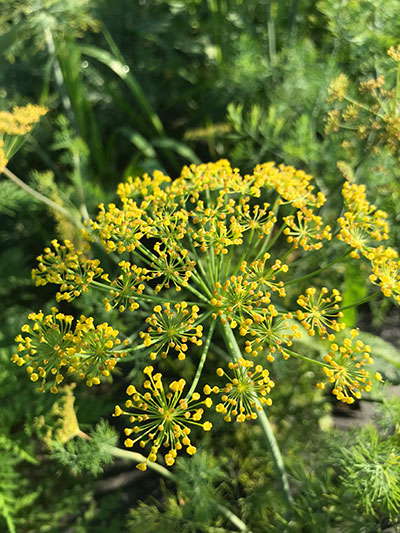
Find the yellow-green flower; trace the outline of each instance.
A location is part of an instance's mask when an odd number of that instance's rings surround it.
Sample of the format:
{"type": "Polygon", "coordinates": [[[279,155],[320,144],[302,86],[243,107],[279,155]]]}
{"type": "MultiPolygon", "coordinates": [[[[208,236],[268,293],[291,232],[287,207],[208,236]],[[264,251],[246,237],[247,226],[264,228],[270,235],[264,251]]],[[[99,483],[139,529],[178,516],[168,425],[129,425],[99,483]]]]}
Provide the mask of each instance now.
{"type": "MultiPolygon", "coordinates": [[[[149,445],[150,451],[147,460],[153,462],[157,460],[157,455],[161,445],[167,449],[164,457],[165,463],[169,466],[173,465],[178,452],[185,446],[189,456],[197,452],[189,437],[191,432],[189,425],[201,427],[205,431],[211,430],[212,426],[210,422],[201,422],[204,412],[204,407],[210,407],[212,403],[210,398],[201,401],[199,393],[193,393],[190,398],[181,397],[186,383],[184,379],[172,382],[166,390],[163,385],[161,373],[154,373],[153,366],[149,366],[144,369],[144,374],[148,377],[142,386],[146,389],[145,393],[138,392],[135,386],[131,385],[127,388],[127,393],[130,397],[125,403],[125,408],[123,409],[117,405],[113,416],[128,415],[131,426],[125,429],[125,446],[131,449],[137,442],[143,448],[149,445]]],[[[141,463],[136,466],[142,470],[146,470],[146,463],[141,463]]]]}
{"type": "Polygon", "coordinates": [[[108,376],[117,363],[117,359],[125,356],[125,352],[120,349],[121,341],[117,336],[118,332],[106,323],[95,326],[91,317],[87,318],[82,315],[73,328],[74,317],[60,313],[57,308],[53,307],[50,314],[45,315],[41,312],[37,313],[32,313],[27,317],[34,323],[22,325],[22,332],[15,339],[18,344],[17,352],[12,356],[12,361],[20,366],[25,365],[31,381],[40,383],[39,390],[43,391],[48,383],[52,393],[57,393],[59,385],[70,374],[77,373],[81,379],[85,379],[88,386],[99,385],[102,376],[108,376]]]}
{"type": "Polygon", "coordinates": [[[155,306],[152,315],[145,320],[149,325],[146,332],[140,332],[140,336],[143,340],[143,344],[151,348],[150,358],[154,360],[160,354],[164,359],[172,348],[175,352],[180,360],[185,360],[189,342],[198,346],[202,345],[203,326],[195,323],[199,317],[199,307],[195,305],[189,308],[186,302],[181,302],[172,306],[166,301],[163,306],[159,305],[155,306]]]}
{"type": "MultiPolygon", "coordinates": [[[[371,350],[370,346],[365,344],[360,340],[355,340],[358,334],[358,330],[352,329],[350,338],[345,338],[341,347],[335,343],[331,344],[331,351],[323,358],[327,364],[323,369],[329,381],[334,386],[332,393],[336,396],[338,400],[349,404],[354,403],[355,399],[360,399],[362,392],[369,392],[372,387],[372,379],[379,381],[383,381],[381,376],[377,371],[372,377],[369,372],[367,366],[373,364],[373,360],[370,354],[371,350]]],[[[319,388],[323,388],[323,384],[319,384],[319,388]]]]}
{"type": "Polygon", "coordinates": [[[216,369],[217,375],[221,377],[225,376],[229,380],[223,388],[212,388],[208,387],[205,392],[221,392],[221,402],[216,405],[216,411],[224,414],[225,421],[231,422],[233,417],[238,422],[243,422],[247,420],[252,420],[257,418],[257,411],[262,409],[261,405],[271,405],[273,400],[268,396],[275,383],[270,379],[268,370],[259,365],[254,366],[254,362],[241,358],[236,363],[230,362],[227,367],[234,373],[232,378],[221,368],[216,369]]]}

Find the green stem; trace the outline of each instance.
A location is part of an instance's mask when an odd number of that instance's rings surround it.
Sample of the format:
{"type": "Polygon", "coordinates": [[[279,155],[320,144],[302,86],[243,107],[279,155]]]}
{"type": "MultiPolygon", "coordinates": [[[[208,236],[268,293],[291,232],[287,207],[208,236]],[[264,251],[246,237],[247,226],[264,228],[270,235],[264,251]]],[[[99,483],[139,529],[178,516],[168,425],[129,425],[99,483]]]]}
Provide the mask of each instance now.
{"type": "Polygon", "coordinates": [[[196,273],[192,272],[192,278],[204,291],[210,298],[212,298],[212,294],[210,290],[198,273],[196,273]]]}
{"type": "Polygon", "coordinates": [[[372,300],[382,293],[378,291],[368,296],[360,299],[354,302],[353,303],[339,308],[337,311],[338,312],[357,306],[372,300]]]}
{"type": "Polygon", "coordinates": [[[219,511],[234,525],[241,531],[245,533],[252,533],[246,524],[236,515],[228,508],[223,505],[217,503],[216,506],[219,511]]]}
{"type": "Polygon", "coordinates": [[[318,366],[325,367],[330,366],[325,363],[323,363],[314,359],[302,355],[292,351],[286,348],[285,347],[284,352],[296,358],[304,361],[318,366]]]}
{"type": "Polygon", "coordinates": [[[274,465],[282,493],[289,509],[295,503],[291,494],[288,480],[282,456],[279,448],[271,425],[261,403],[257,400],[258,405],[262,408],[258,413],[258,420],[265,435],[268,446],[274,461],[274,465]]]}
{"type": "Polygon", "coordinates": [[[198,367],[194,378],[189,391],[186,396],[186,400],[190,399],[192,394],[195,390],[199,380],[206,360],[210,345],[213,334],[215,328],[216,322],[213,320],[211,323],[209,331],[202,353],[198,367]]]}
{"type": "MultiPolygon", "coordinates": [[[[158,303],[162,304],[167,301],[172,304],[177,303],[181,303],[181,301],[173,300],[169,298],[146,294],[141,294],[134,300],[158,303]]],[[[108,292],[111,290],[111,287],[98,281],[93,281],[89,284],[96,288],[108,292]]],[[[203,302],[197,302],[187,301],[188,305],[193,305],[204,306],[203,302]]],[[[208,305],[209,302],[206,299],[205,301],[208,305]]]]}
{"type": "Polygon", "coordinates": [[[257,255],[255,260],[257,260],[265,254],[275,243],[280,236],[287,225],[283,224],[279,230],[276,233],[272,239],[273,240],[270,240],[269,236],[266,238],[260,251],[257,255]]]}
{"type": "MultiPolygon", "coordinates": [[[[189,284],[184,287],[206,303],[209,304],[209,300],[202,294],[189,284]]],[[[200,305],[200,303],[197,304],[200,305]]]]}
{"type": "Polygon", "coordinates": [[[242,255],[239,260],[236,267],[233,272],[233,275],[237,275],[237,274],[244,259],[246,258],[251,246],[253,240],[254,234],[254,229],[252,229],[246,246],[244,251],[243,251],[242,255]]]}
{"type": "Polygon", "coordinates": [[[3,167],[2,173],[19,187],[24,190],[33,197],[48,206],[52,209],[57,211],[70,220],[77,228],[81,228],[82,226],[79,220],[75,217],[67,210],[63,207],[56,203],[52,200],[42,194],[31,187],[18,177],[6,167],[3,167]]]}
{"type": "Polygon", "coordinates": [[[286,259],[296,248],[295,246],[292,246],[280,259],[281,262],[283,263],[286,259]]]}
{"type": "MultiPolygon", "coordinates": [[[[117,447],[103,444],[103,448],[113,456],[119,458],[126,460],[133,461],[136,463],[146,462],[148,468],[168,479],[177,482],[177,476],[163,466],[155,462],[148,461],[146,457],[139,453],[121,449],[117,447]]],[[[251,531],[243,521],[228,508],[221,504],[216,503],[216,508],[234,525],[241,531],[247,533],[251,533],[251,531]]],[[[84,438],[91,438],[82,432],[78,435],[84,438]]]]}
{"type": "Polygon", "coordinates": [[[196,261],[196,266],[198,265],[202,275],[207,281],[207,277],[208,277],[201,260],[193,244],[193,242],[190,236],[189,237],[188,242],[194,257],[195,263],[196,261]]]}
{"type": "Polygon", "coordinates": [[[382,120],[386,119],[385,118],[384,116],[379,113],[374,112],[372,109],[358,102],[347,96],[344,96],[344,100],[345,100],[358,107],[374,115],[382,120]]]}
{"type": "MultiPolygon", "coordinates": [[[[288,480],[280,450],[264,409],[262,408],[258,415],[258,419],[267,441],[272,458],[282,494],[288,508],[292,507],[294,502],[290,490],[288,480]]],[[[225,323],[222,323],[222,332],[228,349],[235,361],[242,357],[241,351],[239,347],[234,334],[227,320],[225,323]]],[[[262,407],[262,404],[258,404],[262,407]]]]}
{"type": "Polygon", "coordinates": [[[298,283],[302,281],[317,275],[322,272],[326,270],[335,264],[341,261],[347,257],[351,252],[351,250],[348,250],[347,252],[326,265],[325,266],[313,271],[310,273],[295,279],[293,279],[285,283],[285,285],[289,285],[294,283],[298,283]]]}
{"type": "Polygon", "coordinates": [[[176,477],[173,473],[163,466],[155,462],[148,461],[146,457],[139,453],[127,450],[124,450],[114,446],[107,445],[103,445],[104,449],[108,451],[112,455],[119,458],[124,459],[131,460],[137,463],[145,462],[149,468],[160,474],[167,479],[176,480],[176,477]]]}

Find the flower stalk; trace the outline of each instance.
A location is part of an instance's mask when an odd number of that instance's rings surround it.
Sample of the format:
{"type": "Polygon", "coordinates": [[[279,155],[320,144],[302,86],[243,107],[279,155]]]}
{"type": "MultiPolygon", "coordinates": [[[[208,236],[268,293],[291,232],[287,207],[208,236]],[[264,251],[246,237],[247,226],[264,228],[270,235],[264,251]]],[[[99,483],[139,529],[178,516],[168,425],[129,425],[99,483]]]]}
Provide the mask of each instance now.
{"type": "MultiPolygon", "coordinates": [[[[259,408],[257,412],[259,423],[267,442],[268,447],[270,451],[280,489],[285,502],[288,508],[292,507],[294,503],[290,490],[288,479],[283,460],[280,450],[270,423],[262,405],[259,401],[257,402],[259,408]]],[[[234,334],[228,323],[222,323],[222,332],[228,349],[234,361],[239,360],[242,356],[241,351],[239,347],[234,334]]]]}

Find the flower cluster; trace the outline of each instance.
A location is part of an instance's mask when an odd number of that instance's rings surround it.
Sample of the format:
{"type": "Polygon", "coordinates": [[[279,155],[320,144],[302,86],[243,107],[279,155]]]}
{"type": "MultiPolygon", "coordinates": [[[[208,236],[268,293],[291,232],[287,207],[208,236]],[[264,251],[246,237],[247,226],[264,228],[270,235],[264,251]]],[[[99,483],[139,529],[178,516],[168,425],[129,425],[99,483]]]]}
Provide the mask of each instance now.
{"type": "Polygon", "coordinates": [[[16,150],[15,142],[15,138],[25,135],[32,130],[34,124],[38,122],[42,116],[47,113],[47,109],[41,106],[29,104],[22,107],[15,106],[12,112],[4,111],[0,111],[0,173],[6,165],[8,161],[14,154],[16,150]]]}
{"type": "Polygon", "coordinates": [[[224,420],[231,423],[233,416],[238,423],[247,420],[253,420],[257,418],[257,411],[261,410],[263,405],[271,405],[273,400],[268,396],[275,383],[270,379],[268,370],[259,365],[254,366],[253,362],[240,357],[237,362],[231,362],[227,365],[233,374],[232,378],[221,368],[216,369],[217,375],[221,377],[225,376],[229,380],[222,389],[206,385],[204,388],[204,394],[217,393],[222,391],[221,402],[216,405],[216,411],[225,415],[224,420]]]}
{"type": "Polygon", "coordinates": [[[219,281],[215,283],[215,288],[210,303],[216,310],[213,314],[213,318],[224,315],[229,319],[232,329],[238,324],[240,325],[245,324],[248,319],[253,320],[261,320],[261,316],[256,311],[258,307],[270,303],[270,294],[263,291],[259,286],[256,281],[249,281],[242,275],[237,276],[233,275],[222,285],[219,281]]]}
{"type": "Polygon", "coordinates": [[[338,220],[341,229],[337,237],[353,248],[352,257],[360,258],[360,254],[370,261],[372,272],[368,279],[374,284],[380,286],[382,293],[387,297],[393,296],[400,303],[400,276],[398,254],[393,248],[375,245],[389,238],[389,226],[387,220],[387,214],[369,203],[366,197],[365,186],[353,184],[346,181],[342,192],[347,210],[338,220]]]}
{"type": "Polygon", "coordinates": [[[338,238],[344,241],[354,249],[353,253],[353,257],[359,257],[360,253],[367,257],[371,250],[371,245],[377,242],[388,239],[389,227],[386,219],[388,215],[383,211],[378,209],[369,203],[366,197],[366,190],[365,185],[358,185],[345,181],[342,191],[346,211],[343,217],[337,219],[341,229],[338,238]]]}
{"type": "Polygon", "coordinates": [[[379,246],[372,255],[372,272],[369,277],[370,281],[381,288],[382,293],[387,297],[393,296],[396,301],[400,304],[400,261],[398,258],[398,253],[391,247],[384,248],[379,246]]]}
{"type": "MultiPolygon", "coordinates": [[[[336,107],[329,112],[326,122],[326,132],[337,132],[341,128],[346,132],[350,131],[354,135],[346,140],[344,146],[348,149],[352,149],[354,145],[354,137],[361,139],[366,139],[370,136],[376,138],[375,152],[380,144],[388,148],[390,152],[399,157],[400,153],[400,120],[397,107],[398,101],[399,79],[397,75],[395,85],[386,89],[387,81],[383,75],[361,82],[358,89],[359,97],[351,97],[348,79],[343,73],[337,78],[331,81],[328,102],[336,102],[336,107]]],[[[399,60],[399,45],[396,49],[392,46],[388,51],[388,55],[397,63],[396,67],[397,71],[399,60]]]]}
{"type": "Polygon", "coordinates": [[[50,314],[45,315],[41,312],[37,313],[32,313],[27,317],[34,323],[22,325],[22,332],[15,339],[18,344],[17,352],[12,356],[12,361],[20,366],[26,365],[26,370],[32,382],[40,382],[39,390],[44,391],[46,383],[52,383],[50,389],[51,393],[57,393],[59,384],[63,382],[66,376],[76,372],[80,379],[85,379],[88,386],[100,384],[101,376],[108,376],[115,366],[118,359],[125,356],[125,352],[119,348],[125,344],[117,337],[118,332],[106,323],[94,325],[92,317],[87,318],[82,315],[73,328],[73,316],[63,314],[53,307],[50,314]]]}
{"type": "MultiPolygon", "coordinates": [[[[329,365],[323,368],[328,380],[334,387],[332,392],[338,400],[349,404],[354,403],[355,399],[360,399],[362,391],[369,392],[372,387],[372,380],[365,366],[374,364],[370,354],[371,348],[358,339],[354,341],[358,334],[358,330],[352,329],[350,337],[344,339],[343,345],[339,346],[334,342],[331,346],[331,351],[324,358],[325,362],[329,365]]],[[[382,381],[381,373],[377,372],[373,375],[374,380],[382,381]]],[[[324,388],[321,384],[319,388],[324,388]]]]}
{"type": "MultiPolygon", "coordinates": [[[[213,404],[210,398],[201,401],[199,393],[193,393],[190,398],[182,397],[184,388],[186,383],[184,379],[172,382],[166,390],[163,385],[161,373],[154,373],[153,366],[148,366],[143,370],[147,378],[142,386],[147,390],[144,394],[138,392],[135,386],[131,385],[127,388],[127,393],[130,398],[125,403],[124,409],[117,405],[113,416],[128,415],[131,427],[125,428],[126,439],[125,444],[128,448],[132,447],[137,441],[143,449],[148,443],[152,447],[147,459],[152,462],[156,461],[159,449],[162,445],[168,449],[164,457],[165,463],[169,466],[173,465],[178,452],[185,446],[188,454],[192,455],[196,453],[196,448],[191,442],[189,436],[191,432],[189,425],[201,427],[205,431],[210,431],[212,427],[211,422],[201,422],[204,412],[204,406],[209,407],[213,404]]],[[[146,461],[137,465],[140,470],[146,470],[146,461]]]]}
{"type": "Polygon", "coordinates": [[[284,233],[287,237],[288,242],[293,244],[297,249],[300,245],[305,251],[318,250],[322,247],[322,240],[324,239],[331,240],[331,227],[328,225],[323,226],[322,217],[315,215],[311,209],[305,209],[297,212],[296,217],[293,215],[283,218],[288,227],[284,229],[284,233]]]}
{"type": "MultiPolygon", "coordinates": [[[[342,329],[339,291],[333,288],[304,287],[303,281],[313,275],[297,267],[305,253],[320,249],[330,241],[333,231],[318,212],[326,199],[314,186],[309,175],[292,167],[270,163],[257,166],[253,173],[243,176],[225,160],[218,162],[185,167],[176,181],[160,172],[129,180],[118,187],[119,202],[100,206],[96,220],[88,221],[87,239],[99,242],[107,252],[121,256],[110,271],[74,248],[71,243],[54,241],[38,259],[39,265],[32,273],[38,285],[53,283],[61,287],[56,299],[70,301],[88,290],[99,291],[107,311],[124,313],[127,309],[145,325],[137,326],[141,343],[126,348],[116,337],[117,332],[107,324],[95,326],[92,318],[81,317],[73,326],[73,319],[55,311],[49,316],[32,315],[34,326],[23,326],[27,337],[18,336],[19,348],[13,359],[18,364],[26,364],[32,380],[54,381],[53,393],[68,374],[79,375],[91,386],[111,370],[119,358],[129,351],[137,364],[146,357],[155,365],[172,354],[180,361],[198,362],[189,391],[184,397],[185,381],[179,377],[166,387],[159,372],[147,365],[143,394],[130,384],[124,408],[116,406],[115,415],[127,415],[132,425],[125,429],[127,446],[151,447],[147,461],[155,461],[161,445],[166,447],[165,462],[170,466],[183,446],[191,455],[196,451],[189,437],[191,424],[210,431],[211,423],[201,421],[205,407],[211,407],[210,393],[218,394],[217,409],[226,419],[241,422],[255,419],[263,406],[271,404],[270,393],[275,385],[266,366],[280,354],[284,360],[296,357],[324,367],[326,377],[338,399],[346,402],[369,390],[374,379],[379,380],[379,374],[371,375],[368,369],[371,359],[367,348],[348,338],[340,348],[334,342],[342,329]],[[201,382],[210,347],[220,345],[219,333],[223,336],[230,360],[227,373],[219,368],[217,374],[228,379],[224,386],[204,386],[205,400],[201,400],[196,388],[201,382]],[[312,336],[330,339],[332,349],[323,362],[302,356],[300,340],[304,327],[312,336]]],[[[339,220],[341,246],[350,245],[354,252],[373,263],[371,281],[381,287],[384,295],[400,297],[399,264],[396,254],[376,243],[387,237],[387,226],[384,214],[368,203],[363,190],[348,184],[343,187],[347,213],[339,220]],[[361,246],[354,246],[354,226],[369,239],[361,246]]],[[[182,366],[171,359],[167,366],[182,366]]],[[[132,327],[132,317],[126,327],[132,327]]]]}
{"type": "MultiPolygon", "coordinates": [[[[140,267],[127,261],[120,261],[118,265],[121,269],[121,274],[115,279],[110,282],[111,289],[108,296],[103,299],[104,304],[107,311],[117,307],[121,313],[127,309],[133,311],[139,308],[137,297],[141,295],[145,288],[144,282],[154,277],[149,275],[149,271],[145,268],[140,267]]],[[[102,278],[108,281],[110,276],[106,275],[102,278]]]]}
{"type": "Polygon", "coordinates": [[[140,336],[143,340],[144,346],[151,347],[150,358],[154,361],[159,354],[164,358],[166,358],[171,347],[177,354],[179,360],[185,359],[189,341],[198,346],[202,345],[203,326],[197,323],[198,317],[199,307],[194,305],[189,309],[186,302],[177,303],[171,308],[170,302],[165,302],[163,306],[159,305],[155,306],[152,315],[145,320],[149,325],[147,332],[140,332],[140,336]]]}
{"type": "Polygon", "coordinates": [[[330,340],[334,340],[335,336],[331,333],[327,335],[329,329],[338,332],[345,328],[345,324],[336,320],[344,315],[339,311],[339,303],[342,299],[338,290],[333,288],[330,296],[328,296],[329,291],[326,287],[322,287],[317,298],[317,291],[315,287],[311,287],[306,290],[306,294],[298,297],[297,302],[304,310],[297,310],[296,314],[302,325],[306,328],[309,335],[314,336],[316,330],[323,340],[327,337],[330,340]]]}
{"type": "Polygon", "coordinates": [[[315,186],[311,185],[312,177],[301,170],[297,170],[293,167],[289,166],[281,165],[277,168],[274,163],[271,162],[256,166],[254,170],[254,188],[253,193],[259,192],[262,187],[271,188],[277,191],[280,196],[279,201],[280,204],[289,203],[294,207],[301,210],[313,207],[319,208],[325,203],[326,197],[320,192],[314,193],[315,186]]]}
{"type": "Polygon", "coordinates": [[[261,290],[266,290],[276,292],[283,298],[286,294],[283,281],[276,281],[276,276],[279,274],[288,272],[288,265],[284,263],[279,259],[275,260],[274,264],[270,265],[265,264],[272,256],[268,253],[264,253],[261,258],[248,264],[247,261],[243,261],[239,267],[239,271],[244,274],[249,282],[256,282],[258,286],[261,290]]]}
{"type": "Polygon", "coordinates": [[[275,307],[271,304],[267,310],[263,312],[262,320],[250,324],[248,323],[241,327],[240,332],[242,336],[250,335],[251,339],[246,339],[245,344],[245,352],[255,357],[265,352],[268,362],[273,362],[277,353],[281,354],[284,359],[288,359],[291,353],[289,349],[293,343],[293,339],[301,338],[301,335],[298,324],[289,322],[293,320],[292,312],[279,316],[278,312],[275,307]]]}
{"type": "Polygon", "coordinates": [[[51,243],[53,247],[53,251],[50,247],[45,248],[44,253],[37,257],[38,263],[38,267],[32,271],[32,276],[35,281],[37,286],[45,285],[49,283],[60,285],[60,291],[56,294],[57,301],[66,300],[71,301],[82,293],[88,291],[88,286],[94,279],[102,274],[103,270],[99,265],[100,263],[99,259],[91,260],[86,258],[81,251],[75,249],[74,245],[66,239],[62,245],[55,238],[51,243]]]}

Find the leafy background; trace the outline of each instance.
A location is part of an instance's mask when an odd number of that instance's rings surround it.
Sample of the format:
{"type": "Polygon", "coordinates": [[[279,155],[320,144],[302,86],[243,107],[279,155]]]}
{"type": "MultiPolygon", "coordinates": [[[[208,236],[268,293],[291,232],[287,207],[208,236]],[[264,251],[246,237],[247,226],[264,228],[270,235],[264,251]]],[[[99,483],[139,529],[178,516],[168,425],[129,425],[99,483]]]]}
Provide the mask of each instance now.
{"type": "MultiPolygon", "coordinates": [[[[227,158],[247,173],[259,162],[271,160],[292,164],[313,174],[320,189],[331,198],[336,217],[343,207],[338,192],[344,179],[336,164],[344,160],[356,180],[367,184],[369,197],[390,214],[393,246],[399,246],[399,166],[396,154],[371,149],[375,140],[357,141],[351,154],[343,148],[344,133],[325,134],[325,121],[332,104],[326,103],[330,81],[344,71],[355,93],[360,81],[383,74],[392,85],[396,76],[385,50],[400,42],[400,3],[396,0],[260,0],[249,2],[238,0],[0,0],[0,109],[33,102],[45,104],[50,110],[9,167],[22,179],[83,220],[96,213],[97,203],[112,201],[116,185],[125,177],[161,169],[175,177],[183,164],[227,158]]],[[[381,531],[395,523],[400,502],[399,429],[400,413],[397,403],[380,403],[382,426],[337,433],[332,426],[337,407],[314,389],[312,372],[299,362],[295,371],[277,363],[277,375],[283,384],[274,400],[273,422],[296,493],[295,515],[288,519],[276,487],[272,464],[255,427],[227,427],[214,419],[219,438],[204,441],[198,456],[178,461],[175,483],[136,471],[134,465],[120,459],[111,462],[103,444],[118,442],[116,422],[109,416],[126,386],[121,376],[94,392],[78,387],[74,392],[80,428],[91,435],[90,443],[77,439],[52,446],[51,454],[48,445],[68,417],[61,401],[39,395],[27,383],[24,373],[9,362],[15,336],[28,312],[54,305],[52,289],[34,287],[29,277],[36,257],[54,236],[80,242],[80,234],[69,221],[37,202],[5,177],[0,175],[0,324],[0,396],[3,407],[0,413],[0,529],[22,532],[145,531],[224,532],[234,527],[218,507],[219,502],[239,514],[252,531],[381,531]],[[385,464],[391,481],[378,495],[361,484],[365,470],[385,464]]],[[[370,330],[368,340],[382,361],[387,379],[395,386],[399,381],[400,356],[395,347],[374,336],[379,332],[392,340],[398,313],[384,302],[346,316],[348,325],[360,325],[370,330]]],[[[349,301],[366,294],[360,271],[349,270],[342,290],[349,301]]],[[[100,304],[87,296],[74,312],[102,312],[100,304]]]]}

